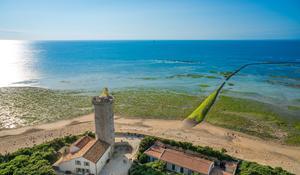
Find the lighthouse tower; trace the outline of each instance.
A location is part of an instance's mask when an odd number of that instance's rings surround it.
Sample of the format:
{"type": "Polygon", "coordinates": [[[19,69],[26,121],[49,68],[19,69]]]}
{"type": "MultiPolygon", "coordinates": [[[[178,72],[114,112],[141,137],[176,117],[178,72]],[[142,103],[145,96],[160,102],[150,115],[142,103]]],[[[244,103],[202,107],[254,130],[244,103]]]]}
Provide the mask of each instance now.
{"type": "Polygon", "coordinates": [[[93,103],[95,111],[95,129],[96,139],[98,139],[106,142],[110,144],[111,145],[113,145],[115,141],[114,124],[113,103],[114,99],[109,93],[107,88],[104,88],[104,89],[101,95],[93,97],[92,103],[93,103]]]}

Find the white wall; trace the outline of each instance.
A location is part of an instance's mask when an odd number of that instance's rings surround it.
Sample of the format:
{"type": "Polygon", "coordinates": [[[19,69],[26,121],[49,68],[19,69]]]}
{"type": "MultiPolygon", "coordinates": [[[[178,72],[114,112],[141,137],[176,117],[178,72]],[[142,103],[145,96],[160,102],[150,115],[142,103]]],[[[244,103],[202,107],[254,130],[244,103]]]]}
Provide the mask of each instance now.
{"type": "Polygon", "coordinates": [[[84,158],[80,157],[80,158],[73,159],[69,161],[65,162],[62,162],[59,166],[59,170],[64,172],[66,171],[70,171],[75,174],[76,172],[76,168],[89,169],[91,174],[96,174],[96,165],[92,162],[84,158]],[[81,165],[76,165],[75,162],[76,160],[77,162],[77,160],[81,162],[81,165]],[[85,166],[84,163],[85,162],[89,162],[89,166],[85,166]]]}
{"type": "Polygon", "coordinates": [[[109,158],[110,158],[111,152],[111,146],[110,146],[98,161],[96,164],[82,157],[76,158],[69,161],[63,162],[59,164],[59,170],[64,172],[66,171],[70,171],[75,174],[76,172],[76,168],[87,169],[88,169],[91,171],[89,172],[96,175],[101,173],[100,172],[103,167],[106,163],[109,158]],[[76,165],[76,161],[80,161],[81,163],[81,165],[76,165]],[[89,166],[85,166],[84,163],[85,162],[89,162],[89,166]]]}
{"type": "Polygon", "coordinates": [[[109,147],[106,151],[102,156],[98,162],[97,161],[96,168],[96,173],[94,174],[100,174],[101,171],[103,167],[106,163],[107,161],[110,157],[112,149],[111,150],[112,146],[109,146],[109,147]]]}

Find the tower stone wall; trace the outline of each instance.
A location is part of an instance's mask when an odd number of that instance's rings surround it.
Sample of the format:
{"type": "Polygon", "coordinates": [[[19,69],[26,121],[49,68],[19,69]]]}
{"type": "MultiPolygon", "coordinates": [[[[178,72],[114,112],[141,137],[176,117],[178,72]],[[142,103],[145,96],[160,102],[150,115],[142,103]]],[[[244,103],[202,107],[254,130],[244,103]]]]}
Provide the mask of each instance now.
{"type": "Polygon", "coordinates": [[[114,98],[107,93],[106,94],[99,96],[97,96],[93,97],[92,103],[93,103],[95,111],[95,129],[96,139],[99,139],[113,145],[115,141],[114,122],[113,104],[114,98]]]}

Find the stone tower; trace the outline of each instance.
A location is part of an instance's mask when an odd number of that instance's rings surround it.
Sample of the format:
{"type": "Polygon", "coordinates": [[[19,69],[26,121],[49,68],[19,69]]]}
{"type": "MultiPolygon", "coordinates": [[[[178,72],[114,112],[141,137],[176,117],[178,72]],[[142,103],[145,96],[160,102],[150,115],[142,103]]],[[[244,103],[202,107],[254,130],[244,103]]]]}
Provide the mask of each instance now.
{"type": "Polygon", "coordinates": [[[95,111],[95,129],[96,139],[99,139],[113,145],[115,140],[114,125],[113,103],[114,100],[112,96],[109,95],[108,90],[109,89],[105,88],[100,96],[97,96],[93,97],[92,103],[93,103],[95,111]]]}

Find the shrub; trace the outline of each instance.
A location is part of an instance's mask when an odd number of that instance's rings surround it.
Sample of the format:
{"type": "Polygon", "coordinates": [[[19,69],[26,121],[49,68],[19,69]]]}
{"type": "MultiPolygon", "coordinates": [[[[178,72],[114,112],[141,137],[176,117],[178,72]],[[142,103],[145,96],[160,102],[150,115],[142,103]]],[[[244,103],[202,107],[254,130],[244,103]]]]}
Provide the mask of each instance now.
{"type": "Polygon", "coordinates": [[[269,166],[266,166],[258,164],[254,162],[242,161],[242,162],[239,167],[238,174],[241,175],[292,175],[292,174],[286,171],[279,167],[273,168],[269,166]]]}
{"type": "Polygon", "coordinates": [[[4,155],[0,155],[0,175],[25,175],[23,174],[30,175],[54,175],[55,173],[51,166],[57,159],[57,151],[64,146],[68,145],[74,142],[78,137],[76,136],[67,136],[63,138],[58,138],[48,142],[35,146],[31,148],[23,148],[13,153],[4,155]]]}
{"type": "Polygon", "coordinates": [[[133,163],[133,164],[129,171],[129,175],[168,175],[164,172],[165,164],[166,163],[159,161],[154,161],[156,162],[151,162],[144,164],[140,164],[137,162],[133,163]]]}

